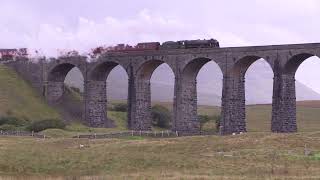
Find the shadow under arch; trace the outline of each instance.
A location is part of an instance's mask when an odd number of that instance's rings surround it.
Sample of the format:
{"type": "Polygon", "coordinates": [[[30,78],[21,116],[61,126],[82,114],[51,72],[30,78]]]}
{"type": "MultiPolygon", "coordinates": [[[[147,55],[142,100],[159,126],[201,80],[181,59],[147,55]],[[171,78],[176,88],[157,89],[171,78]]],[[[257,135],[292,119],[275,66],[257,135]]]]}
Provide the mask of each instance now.
{"type": "Polygon", "coordinates": [[[50,70],[49,71],[47,80],[50,81],[58,82],[62,82],[66,79],[65,78],[70,71],[72,69],[76,67],[77,68],[78,68],[81,73],[82,77],[84,77],[84,75],[80,68],[73,64],[69,63],[63,63],[55,66],[50,70]]]}
{"type": "Polygon", "coordinates": [[[272,65],[268,62],[268,61],[263,58],[259,56],[255,56],[254,55],[250,56],[246,56],[239,59],[233,66],[230,72],[229,73],[232,77],[236,77],[245,76],[246,73],[250,66],[257,61],[261,59],[263,59],[269,65],[272,70],[273,74],[274,72],[272,65]]]}
{"type": "Polygon", "coordinates": [[[150,130],[152,129],[152,125],[151,102],[151,83],[150,81],[153,74],[158,67],[163,64],[167,64],[170,70],[174,74],[175,74],[171,66],[167,63],[165,61],[154,59],[155,60],[150,60],[143,63],[142,63],[139,67],[135,72],[135,97],[134,102],[135,100],[135,109],[132,114],[133,114],[133,117],[134,121],[132,121],[131,128],[135,130],[150,130]]]}
{"type": "Polygon", "coordinates": [[[313,54],[307,53],[301,53],[296,55],[295,55],[288,60],[284,66],[284,71],[283,69],[284,74],[286,74],[295,75],[297,70],[302,63],[309,58],[314,56],[319,57],[313,54]]]}
{"type": "Polygon", "coordinates": [[[136,70],[136,74],[139,78],[139,79],[143,80],[147,80],[147,81],[151,79],[153,73],[159,66],[163,64],[167,64],[170,69],[174,74],[175,76],[175,71],[173,71],[173,69],[169,64],[162,60],[160,60],[154,59],[156,60],[151,60],[147,61],[140,65],[138,69],[136,70]]]}
{"type": "Polygon", "coordinates": [[[112,61],[104,61],[104,62],[97,64],[89,73],[89,80],[100,81],[105,81],[108,77],[108,76],[113,69],[118,66],[122,68],[126,73],[128,77],[128,73],[126,69],[120,64],[116,62],[112,61]]]}
{"type": "Polygon", "coordinates": [[[195,80],[196,79],[199,72],[203,66],[209,62],[213,62],[218,65],[220,72],[223,74],[222,68],[220,66],[217,62],[212,59],[208,58],[197,58],[192,60],[185,65],[182,71],[182,78],[186,80],[187,79],[191,80],[195,80]]]}

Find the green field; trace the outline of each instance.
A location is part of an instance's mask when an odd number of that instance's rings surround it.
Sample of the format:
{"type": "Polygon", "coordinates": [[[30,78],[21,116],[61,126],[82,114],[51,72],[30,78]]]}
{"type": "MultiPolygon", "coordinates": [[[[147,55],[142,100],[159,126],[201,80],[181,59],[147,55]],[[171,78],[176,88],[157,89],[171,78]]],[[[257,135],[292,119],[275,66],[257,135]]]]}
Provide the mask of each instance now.
{"type": "Polygon", "coordinates": [[[8,138],[0,138],[0,173],[3,177],[12,175],[23,175],[23,179],[35,179],[37,175],[41,180],[46,176],[87,176],[89,180],[94,178],[106,179],[247,179],[303,179],[320,178],[320,133],[282,134],[260,133],[249,133],[242,135],[221,137],[217,136],[188,137],[157,139],[134,137],[115,139],[93,140],[60,138],[46,139],[18,138],[14,137],[8,138]],[[309,156],[305,155],[305,145],[311,153],[309,156]],[[79,147],[80,144],[85,145],[84,149],[79,147]]]}

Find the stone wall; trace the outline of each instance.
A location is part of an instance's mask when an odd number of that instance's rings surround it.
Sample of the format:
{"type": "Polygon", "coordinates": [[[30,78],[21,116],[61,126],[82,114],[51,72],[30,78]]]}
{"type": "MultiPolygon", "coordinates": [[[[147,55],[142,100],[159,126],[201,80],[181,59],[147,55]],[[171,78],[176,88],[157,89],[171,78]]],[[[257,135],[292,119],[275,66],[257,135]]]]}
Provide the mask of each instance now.
{"type": "Polygon", "coordinates": [[[84,95],[85,103],[84,101],[85,107],[84,119],[88,124],[89,126],[94,127],[112,127],[113,125],[111,121],[107,118],[107,113],[106,109],[107,107],[106,86],[106,81],[87,81],[83,84],[85,84],[85,91],[84,95]]]}

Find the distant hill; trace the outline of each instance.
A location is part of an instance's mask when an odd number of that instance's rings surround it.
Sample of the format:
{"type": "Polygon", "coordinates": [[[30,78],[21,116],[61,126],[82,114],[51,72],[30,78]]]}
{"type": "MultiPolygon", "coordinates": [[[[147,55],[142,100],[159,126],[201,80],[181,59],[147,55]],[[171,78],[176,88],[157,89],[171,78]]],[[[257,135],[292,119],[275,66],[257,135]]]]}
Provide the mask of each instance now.
{"type": "MultiPolygon", "coordinates": [[[[246,75],[246,100],[247,104],[264,104],[271,103],[272,99],[273,75],[271,68],[263,60],[259,60],[250,67],[246,75]]],[[[216,64],[212,62],[210,62],[202,68],[198,75],[197,81],[198,103],[204,105],[221,105],[222,83],[222,74],[216,64]]],[[[173,97],[174,77],[173,73],[167,65],[161,65],[156,70],[152,76],[151,83],[152,99],[153,101],[168,102],[172,101],[173,97]]],[[[123,69],[117,66],[110,74],[107,81],[107,92],[109,100],[125,100],[127,97],[127,81],[128,77],[123,69]]],[[[306,100],[320,100],[320,95],[318,93],[296,80],[297,101],[306,100]]],[[[78,69],[74,68],[68,75],[65,82],[69,85],[83,89],[83,79],[78,69]]]]}

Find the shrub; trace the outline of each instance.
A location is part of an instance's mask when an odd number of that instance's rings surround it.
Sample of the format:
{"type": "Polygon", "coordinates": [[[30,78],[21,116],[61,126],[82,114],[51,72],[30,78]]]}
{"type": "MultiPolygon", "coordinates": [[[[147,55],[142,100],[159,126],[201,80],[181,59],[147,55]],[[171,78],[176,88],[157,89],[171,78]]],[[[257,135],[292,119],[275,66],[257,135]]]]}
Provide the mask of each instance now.
{"type": "Polygon", "coordinates": [[[203,128],[203,125],[210,121],[210,117],[207,115],[198,115],[198,119],[200,123],[200,130],[204,129],[203,128]]]}
{"type": "Polygon", "coordinates": [[[43,131],[43,130],[52,128],[59,129],[64,129],[66,125],[64,122],[58,119],[44,119],[46,120],[35,121],[30,124],[27,128],[28,130],[36,132],[43,131]]]}
{"type": "Polygon", "coordinates": [[[9,116],[7,117],[1,117],[0,120],[0,125],[9,124],[9,125],[18,126],[22,126],[26,124],[26,120],[23,120],[15,117],[9,116]]]}
{"type": "Polygon", "coordinates": [[[81,90],[80,89],[76,87],[70,86],[69,88],[73,91],[78,93],[81,94],[81,90]]]}
{"type": "Polygon", "coordinates": [[[214,116],[213,117],[214,122],[215,120],[216,128],[217,132],[219,132],[220,129],[221,115],[216,115],[214,116]]]}
{"type": "Polygon", "coordinates": [[[127,104],[121,103],[117,103],[119,104],[115,104],[111,110],[114,111],[123,112],[127,112],[128,108],[127,104]]]}
{"type": "Polygon", "coordinates": [[[209,128],[211,126],[210,130],[211,129],[216,129],[217,132],[219,132],[220,126],[220,122],[221,116],[219,115],[207,116],[209,115],[198,115],[198,119],[200,123],[200,130],[202,130],[206,128],[207,130],[208,128],[207,124],[206,126],[205,124],[210,121],[212,121],[212,126],[214,122],[215,123],[215,127],[212,127],[210,124],[209,128]]]}
{"type": "Polygon", "coordinates": [[[160,105],[156,105],[152,107],[152,125],[155,126],[163,128],[168,128],[170,127],[171,115],[170,111],[167,108],[160,105]]]}
{"type": "Polygon", "coordinates": [[[17,130],[17,127],[15,125],[9,124],[4,124],[0,126],[0,130],[5,131],[12,131],[17,130]]]}

